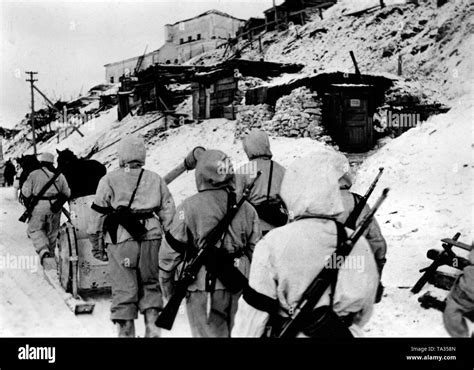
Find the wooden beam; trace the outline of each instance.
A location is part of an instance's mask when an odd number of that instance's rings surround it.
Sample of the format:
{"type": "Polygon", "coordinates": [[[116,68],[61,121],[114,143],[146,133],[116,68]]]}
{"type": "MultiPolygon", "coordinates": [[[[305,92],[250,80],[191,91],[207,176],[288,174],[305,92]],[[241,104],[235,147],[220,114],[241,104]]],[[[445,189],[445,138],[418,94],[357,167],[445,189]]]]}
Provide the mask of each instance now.
{"type": "Polygon", "coordinates": [[[355,68],[355,72],[359,77],[360,75],[360,71],[358,67],[357,60],[356,62],[355,56],[352,50],[351,49],[350,54],[351,58],[355,68]]]}

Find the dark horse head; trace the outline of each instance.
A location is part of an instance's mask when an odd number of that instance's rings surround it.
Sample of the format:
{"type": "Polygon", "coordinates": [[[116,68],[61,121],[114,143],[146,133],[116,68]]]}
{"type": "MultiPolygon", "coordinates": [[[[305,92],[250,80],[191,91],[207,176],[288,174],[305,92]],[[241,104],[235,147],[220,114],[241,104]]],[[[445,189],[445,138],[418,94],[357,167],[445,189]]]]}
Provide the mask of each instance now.
{"type": "Polygon", "coordinates": [[[61,171],[63,169],[67,168],[67,166],[76,161],[80,159],[69,149],[62,150],[64,151],[56,150],[56,151],[58,155],[57,161],[58,165],[58,169],[61,171]]]}
{"type": "Polygon", "coordinates": [[[89,195],[95,194],[99,181],[106,173],[106,167],[98,161],[77,157],[69,148],[61,151],[57,149],[58,157],[58,169],[65,177],[71,190],[71,199],[89,195]]]}
{"type": "Polygon", "coordinates": [[[21,189],[24,183],[27,179],[30,173],[37,169],[41,168],[41,164],[35,155],[24,155],[17,158],[17,162],[21,169],[21,173],[19,177],[19,186],[20,192],[19,197],[20,203],[25,204],[25,199],[21,192],[21,189]]]}
{"type": "Polygon", "coordinates": [[[22,171],[20,176],[19,181],[20,188],[26,180],[31,172],[39,168],[40,168],[40,163],[37,158],[36,155],[23,155],[17,159],[17,161],[20,166],[22,171]]]}

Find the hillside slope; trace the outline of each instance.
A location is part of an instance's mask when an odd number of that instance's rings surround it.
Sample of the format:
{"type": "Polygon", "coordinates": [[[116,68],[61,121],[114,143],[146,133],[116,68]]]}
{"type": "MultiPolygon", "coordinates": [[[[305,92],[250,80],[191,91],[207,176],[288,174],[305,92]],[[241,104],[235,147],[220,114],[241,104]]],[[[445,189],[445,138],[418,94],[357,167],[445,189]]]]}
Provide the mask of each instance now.
{"type": "MultiPolygon", "coordinates": [[[[355,1],[343,0],[323,13],[323,20],[316,14],[312,15],[311,20],[303,26],[295,26],[283,32],[267,32],[262,37],[263,52],[260,53],[258,40],[242,50],[242,58],[291,63],[301,63],[306,66],[302,73],[310,73],[336,70],[352,72],[354,68],[349,52],[353,50],[361,73],[397,73],[399,54],[402,58],[402,77],[418,82],[419,91],[430,93],[433,99],[445,103],[449,103],[472,89],[474,78],[471,65],[474,55],[472,47],[474,40],[474,6],[472,2],[461,0],[451,0],[441,7],[436,7],[436,1],[420,0],[418,6],[400,1],[385,1],[388,5],[383,9],[357,16],[344,15],[356,10],[360,10],[379,3],[375,0],[355,1]]],[[[205,63],[210,64],[222,58],[223,48],[193,59],[191,63],[205,63]]],[[[237,47],[241,48],[247,41],[238,43],[237,47]]]]}

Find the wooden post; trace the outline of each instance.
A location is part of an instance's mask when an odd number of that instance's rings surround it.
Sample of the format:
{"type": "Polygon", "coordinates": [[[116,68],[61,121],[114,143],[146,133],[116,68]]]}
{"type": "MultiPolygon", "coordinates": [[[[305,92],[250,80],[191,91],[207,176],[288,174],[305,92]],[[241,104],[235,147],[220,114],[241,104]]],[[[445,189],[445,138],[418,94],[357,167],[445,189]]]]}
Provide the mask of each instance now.
{"type": "Polygon", "coordinates": [[[397,73],[400,77],[402,74],[402,56],[400,53],[398,56],[398,68],[397,73]]]}
{"type": "Polygon", "coordinates": [[[380,0],[380,7],[383,8],[385,7],[384,0],[380,0]]]}
{"type": "Polygon", "coordinates": [[[34,101],[34,82],[38,80],[33,78],[34,75],[39,73],[38,72],[34,72],[30,71],[31,72],[25,72],[30,75],[30,78],[25,81],[30,82],[31,98],[31,117],[30,117],[32,129],[32,140],[34,153],[35,155],[37,154],[36,143],[35,120],[34,101]]]}
{"type": "Polygon", "coordinates": [[[277,9],[275,0],[273,0],[274,16],[275,25],[275,29],[277,32],[279,27],[278,23],[278,20],[277,9]]]}
{"type": "Polygon", "coordinates": [[[195,86],[193,86],[193,118],[194,120],[198,120],[200,117],[199,95],[199,85],[195,86]]]}
{"type": "Polygon", "coordinates": [[[205,88],[205,119],[209,119],[210,117],[210,88],[205,88]]]}
{"type": "Polygon", "coordinates": [[[323,17],[322,8],[319,8],[319,15],[321,20],[323,20],[323,17]]]}
{"type": "Polygon", "coordinates": [[[262,53],[263,51],[261,37],[261,36],[260,34],[258,39],[259,43],[259,52],[262,53]]]}
{"type": "MultiPolygon", "coordinates": [[[[300,14],[301,21],[301,25],[304,25],[305,23],[305,14],[307,14],[303,11],[300,14]]],[[[306,9],[305,8],[304,0],[301,0],[302,7],[301,11],[302,10],[306,9]]]]}
{"type": "Polygon", "coordinates": [[[359,76],[360,76],[360,70],[359,70],[357,62],[354,55],[353,51],[350,51],[350,55],[354,65],[355,69],[355,73],[359,76]]]}
{"type": "Polygon", "coordinates": [[[155,82],[154,87],[155,109],[158,110],[159,110],[158,94],[158,90],[155,82]]]}

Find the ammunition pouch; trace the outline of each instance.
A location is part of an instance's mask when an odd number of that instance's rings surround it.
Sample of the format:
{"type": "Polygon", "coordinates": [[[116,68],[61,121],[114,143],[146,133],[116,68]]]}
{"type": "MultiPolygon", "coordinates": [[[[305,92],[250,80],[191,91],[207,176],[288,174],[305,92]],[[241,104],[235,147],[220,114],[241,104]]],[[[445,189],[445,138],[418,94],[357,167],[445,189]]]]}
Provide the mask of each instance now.
{"type": "Polygon", "coordinates": [[[343,318],[337,315],[330,306],[323,306],[316,308],[308,318],[307,323],[303,328],[302,333],[307,336],[313,338],[351,338],[353,336],[348,327],[352,324],[353,316],[350,315],[343,318]]]}
{"type": "Polygon", "coordinates": [[[222,248],[214,248],[208,256],[205,265],[208,272],[218,278],[226,288],[228,290],[233,293],[237,293],[245,288],[248,283],[247,279],[234,265],[234,260],[235,256],[230,254],[222,248]]]}
{"type": "Polygon", "coordinates": [[[275,198],[270,197],[271,186],[273,173],[273,161],[270,161],[270,170],[266,198],[262,203],[254,206],[259,216],[259,218],[276,227],[279,227],[287,224],[289,217],[289,213],[285,204],[281,197],[277,194],[275,198]]]}
{"type": "Polygon", "coordinates": [[[61,211],[62,208],[68,199],[65,195],[60,193],[60,194],[51,199],[56,199],[56,201],[52,203],[50,208],[53,213],[57,213],[61,211]]]}
{"type": "Polygon", "coordinates": [[[260,204],[254,206],[260,219],[261,219],[276,227],[279,227],[287,224],[289,218],[287,209],[285,204],[282,199],[278,197],[279,198],[266,200],[260,204]]]}
{"type": "Polygon", "coordinates": [[[120,206],[117,209],[106,215],[104,222],[103,229],[104,233],[109,233],[112,244],[117,244],[117,229],[120,224],[132,237],[136,241],[140,240],[147,232],[146,227],[139,221],[153,217],[153,212],[139,213],[133,213],[128,207],[120,206]]]}

